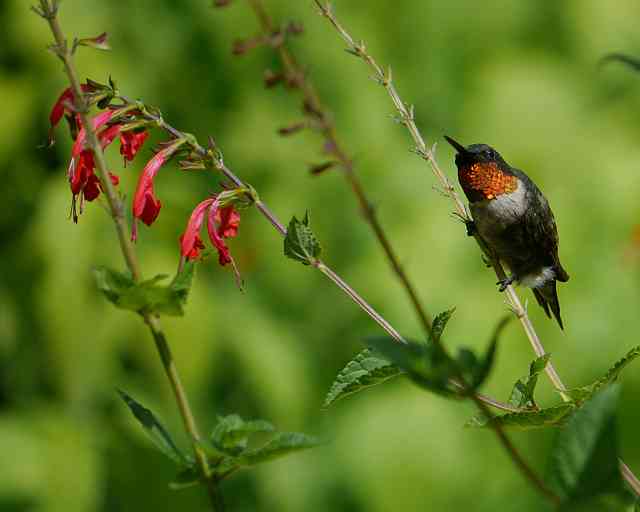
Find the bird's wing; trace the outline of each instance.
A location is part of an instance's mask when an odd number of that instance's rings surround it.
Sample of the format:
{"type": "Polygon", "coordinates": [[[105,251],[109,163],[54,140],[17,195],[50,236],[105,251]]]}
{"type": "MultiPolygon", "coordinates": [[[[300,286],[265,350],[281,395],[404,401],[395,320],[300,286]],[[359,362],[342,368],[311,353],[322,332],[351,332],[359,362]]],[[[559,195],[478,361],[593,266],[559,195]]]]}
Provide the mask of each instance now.
{"type": "Polygon", "coordinates": [[[533,187],[531,187],[530,207],[527,209],[525,227],[530,238],[537,247],[541,249],[544,254],[543,264],[554,267],[556,271],[556,280],[563,282],[569,280],[569,275],[564,269],[559,259],[558,250],[558,243],[559,239],[555,219],[547,200],[534,183],[529,180],[533,187]]]}

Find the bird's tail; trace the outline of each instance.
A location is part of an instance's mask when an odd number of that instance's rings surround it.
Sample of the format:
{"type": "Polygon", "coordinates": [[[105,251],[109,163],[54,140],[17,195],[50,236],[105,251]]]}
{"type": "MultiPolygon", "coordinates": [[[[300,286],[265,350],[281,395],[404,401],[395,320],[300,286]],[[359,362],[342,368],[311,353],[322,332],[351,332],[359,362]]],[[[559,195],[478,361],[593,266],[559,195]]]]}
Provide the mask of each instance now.
{"type": "Polygon", "coordinates": [[[561,329],[563,329],[563,323],[561,318],[560,309],[556,287],[556,281],[552,279],[544,284],[545,285],[533,289],[533,292],[539,304],[544,310],[547,316],[551,319],[551,312],[553,315],[557,321],[561,329]]]}

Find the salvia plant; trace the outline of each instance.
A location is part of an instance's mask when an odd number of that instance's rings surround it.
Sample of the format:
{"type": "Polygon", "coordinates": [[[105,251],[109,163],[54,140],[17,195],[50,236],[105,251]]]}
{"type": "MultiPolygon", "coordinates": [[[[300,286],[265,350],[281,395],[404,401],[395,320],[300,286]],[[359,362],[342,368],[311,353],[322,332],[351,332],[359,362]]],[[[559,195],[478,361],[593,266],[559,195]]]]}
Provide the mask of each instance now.
{"type": "MultiPolygon", "coordinates": [[[[278,70],[267,69],[263,78],[267,87],[282,85],[302,100],[302,119],[278,130],[284,137],[306,130],[316,133],[327,160],[311,164],[309,172],[316,177],[337,169],[343,175],[389,264],[399,279],[424,329],[423,338],[407,339],[321,259],[323,249],[311,226],[310,213],[292,217],[287,226],[280,222],[254,189],[228,168],[221,149],[210,136],[203,145],[196,137],[169,124],[159,108],[130,98],[116,79],[80,81],[73,57],[82,47],[109,50],[107,32],[93,38],[67,39],[61,30],[58,0],[42,0],[32,9],[47,22],[54,39],[49,49],[63,64],[67,82],[51,100],[49,144],[53,144],[64,120],[73,143],[66,173],[70,192],[70,216],[73,222],[82,222],[82,215],[95,214],[94,202],[104,195],[126,266],[118,270],[100,265],[93,268],[97,288],[113,306],[135,313],[149,328],[192,445],[189,454],[180,449],[158,416],[122,389],[118,394],[151,441],[175,467],[175,479],[168,484],[173,490],[200,484],[208,494],[213,510],[224,510],[221,483],[238,471],[323,444],[316,436],[279,430],[267,420],[229,415],[220,417],[207,436],[201,434],[161,324],[161,316],[183,316],[196,266],[211,252],[221,267],[230,268],[238,287],[243,288],[241,271],[233,257],[229,241],[238,236],[244,210],[254,207],[283,238],[283,256],[319,270],[379,326],[385,334],[365,339],[363,348],[337,374],[323,404],[325,409],[342,399],[394,379],[408,379],[423,390],[453,401],[469,400],[478,410],[468,421],[468,427],[491,429],[517,468],[548,505],[566,510],[597,504],[599,510],[632,508],[640,495],[640,482],[620,457],[616,432],[616,415],[620,386],[616,381],[623,370],[640,355],[640,346],[631,349],[597,381],[572,388],[563,383],[513,287],[507,287],[506,299],[513,314],[498,322],[481,355],[464,346],[454,352],[444,340],[446,327],[455,314],[452,308],[433,317],[426,311],[379,220],[347,150],[335,131],[334,119],[287,43],[304,31],[299,23],[275,24],[262,0],[246,1],[260,23],[261,31],[257,36],[233,42],[233,54],[241,55],[260,47],[275,53],[278,70]],[[176,275],[143,276],[143,267],[136,253],[136,244],[144,243],[144,231],[171,214],[155,191],[154,183],[177,166],[182,171],[212,173],[217,190],[192,199],[195,206],[181,233],[176,233],[176,250],[180,260],[176,275]],[[501,332],[512,315],[521,323],[536,356],[503,401],[481,394],[480,389],[493,370],[501,332]],[[546,475],[540,475],[524,458],[511,439],[509,430],[556,429],[546,475]],[[163,141],[157,144],[137,179],[135,191],[122,191],[118,174],[108,169],[103,152],[109,145],[118,144],[124,167],[141,156],[151,132],[162,134],[163,141]],[[557,391],[556,403],[541,403],[536,394],[537,383],[546,374],[557,391]]],[[[407,129],[414,145],[413,151],[431,167],[443,194],[452,201],[456,215],[467,225],[471,219],[455,188],[437,162],[434,147],[429,147],[416,125],[414,108],[400,98],[390,69],[383,69],[369,53],[364,42],[355,40],[336,17],[331,5],[316,0],[313,6],[345,42],[347,52],[364,62],[375,79],[388,93],[397,114],[396,121],[407,129]]],[[[478,233],[473,234],[499,280],[505,277],[503,267],[491,257],[478,233]]],[[[610,59],[638,65],[632,58],[614,54],[610,59]]],[[[213,7],[227,7],[231,0],[214,0],[213,7]]]]}

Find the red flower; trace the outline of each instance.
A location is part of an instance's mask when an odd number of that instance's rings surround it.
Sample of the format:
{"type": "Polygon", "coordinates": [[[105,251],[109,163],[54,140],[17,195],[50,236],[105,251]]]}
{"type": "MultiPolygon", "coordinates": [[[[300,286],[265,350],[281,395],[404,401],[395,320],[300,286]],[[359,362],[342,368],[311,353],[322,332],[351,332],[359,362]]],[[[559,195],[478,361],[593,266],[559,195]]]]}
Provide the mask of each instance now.
{"type": "Polygon", "coordinates": [[[120,140],[121,144],[120,149],[120,154],[124,156],[124,165],[126,166],[127,161],[132,161],[137,153],[143,145],[149,134],[150,133],[146,130],[138,132],[131,130],[132,131],[127,131],[120,134],[120,140]]]}
{"type": "Polygon", "coordinates": [[[159,169],[169,158],[185,141],[182,139],[177,139],[166,146],[155,154],[153,158],[147,163],[140,176],[133,201],[133,209],[134,223],[132,233],[132,240],[137,240],[137,226],[136,219],[142,220],[146,225],[150,226],[157,218],[162,205],[158,198],[155,195],[153,181],[159,169]]]}
{"type": "MultiPolygon", "coordinates": [[[[78,195],[82,193],[84,199],[88,201],[92,201],[98,197],[102,189],[99,180],[94,172],[95,168],[94,156],[92,150],[85,148],[86,132],[83,127],[78,134],[72,149],[72,158],[68,170],[68,176],[73,197],[73,202],[74,220],[78,221],[75,212],[75,203],[78,195]]],[[[112,125],[99,132],[98,136],[102,149],[111,143],[118,134],[120,129],[120,125],[112,125]]],[[[96,130],[107,123],[113,116],[116,111],[106,111],[99,114],[92,119],[92,123],[94,130],[96,130]]]]}
{"type": "Polygon", "coordinates": [[[120,134],[121,126],[120,124],[113,124],[102,130],[98,135],[100,143],[103,150],[112,143],[115,138],[120,134]]]}
{"type": "MultiPolygon", "coordinates": [[[[73,92],[71,88],[67,88],[62,93],[54,105],[49,116],[51,128],[54,128],[59,122],[63,116],[66,110],[69,110],[68,106],[73,104],[74,98],[73,92]]],[[[94,89],[88,84],[81,84],[81,89],[84,93],[94,89]]]]}
{"type": "Polygon", "coordinates": [[[199,234],[203,221],[206,210],[212,206],[216,199],[214,198],[210,198],[199,203],[193,211],[188,222],[186,230],[180,237],[181,249],[182,255],[188,259],[196,259],[199,255],[200,245],[203,245],[201,240],[199,234]]]}
{"type": "MultiPolygon", "coordinates": [[[[49,143],[51,146],[55,141],[53,135],[53,131],[64,115],[67,111],[72,114],[73,112],[71,108],[74,102],[74,97],[72,89],[67,87],[61,94],[55,103],[50,113],[49,120],[50,120],[49,143]]],[[[94,90],[93,86],[89,84],[81,84],[81,90],[84,92],[90,92],[94,90]]],[[[76,115],[76,124],[79,128],[80,123],[78,118],[76,115]]]]}
{"type": "Polygon", "coordinates": [[[237,236],[237,233],[240,222],[240,215],[231,205],[220,209],[216,211],[215,221],[219,223],[218,233],[225,238],[229,238],[237,236]]]}
{"type": "Polygon", "coordinates": [[[191,260],[199,258],[200,251],[204,246],[199,235],[204,219],[205,214],[207,214],[207,231],[211,242],[218,252],[219,263],[223,266],[231,262],[238,278],[237,267],[223,238],[236,237],[241,217],[232,205],[220,209],[220,201],[216,195],[199,203],[193,211],[186,228],[180,239],[182,257],[191,260]]]}

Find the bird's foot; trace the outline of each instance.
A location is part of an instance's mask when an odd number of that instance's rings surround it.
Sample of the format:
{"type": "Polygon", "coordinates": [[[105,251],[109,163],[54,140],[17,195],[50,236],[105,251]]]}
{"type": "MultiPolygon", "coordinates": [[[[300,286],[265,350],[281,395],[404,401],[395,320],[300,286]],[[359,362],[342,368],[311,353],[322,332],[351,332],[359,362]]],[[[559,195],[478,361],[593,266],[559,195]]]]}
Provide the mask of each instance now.
{"type": "Polygon", "coordinates": [[[477,228],[475,222],[472,220],[466,220],[464,221],[466,228],[467,236],[475,236],[477,232],[477,228]]]}
{"type": "Polygon", "coordinates": [[[512,275],[506,278],[501,280],[496,283],[499,287],[499,292],[504,292],[508,286],[509,286],[518,279],[517,278],[513,273],[512,275]]]}

